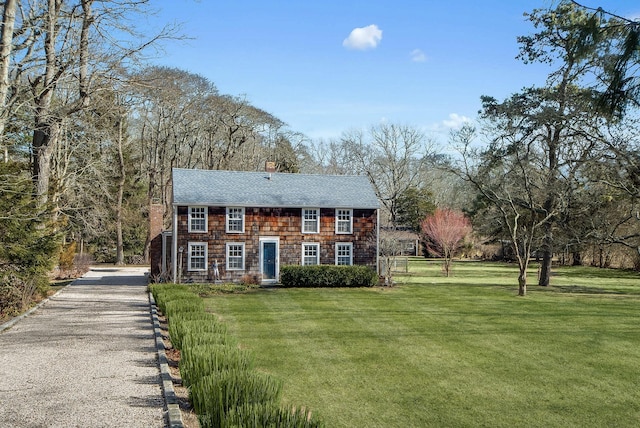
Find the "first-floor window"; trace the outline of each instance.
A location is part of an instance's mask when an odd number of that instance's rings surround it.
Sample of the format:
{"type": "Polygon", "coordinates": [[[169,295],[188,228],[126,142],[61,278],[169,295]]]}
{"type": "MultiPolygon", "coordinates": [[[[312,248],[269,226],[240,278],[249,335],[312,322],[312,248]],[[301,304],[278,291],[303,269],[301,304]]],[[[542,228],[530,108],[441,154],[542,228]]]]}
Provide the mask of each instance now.
{"type": "Polygon", "coordinates": [[[226,259],[227,263],[226,270],[244,270],[244,243],[227,243],[226,246],[227,251],[227,255],[226,259]]]}
{"type": "Polygon", "coordinates": [[[191,242],[188,245],[188,271],[207,271],[207,243],[191,242]]]}
{"type": "Polygon", "coordinates": [[[336,243],[336,265],[352,265],[352,243],[336,243]]]}
{"type": "Polygon", "coordinates": [[[319,265],[319,257],[320,253],[319,248],[319,243],[302,243],[302,265],[319,265]]]}

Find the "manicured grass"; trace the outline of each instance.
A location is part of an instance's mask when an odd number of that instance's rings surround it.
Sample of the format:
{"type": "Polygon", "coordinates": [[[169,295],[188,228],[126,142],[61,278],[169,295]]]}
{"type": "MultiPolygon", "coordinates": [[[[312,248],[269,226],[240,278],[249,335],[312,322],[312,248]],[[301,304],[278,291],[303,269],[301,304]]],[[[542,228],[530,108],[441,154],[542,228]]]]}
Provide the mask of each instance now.
{"type": "MultiPolygon", "coordinates": [[[[580,268],[558,268],[549,288],[531,286],[527,297],[517,297],[516,266],[470,262],[454,264],[453,278],[442,278],[438,264],[414,258],[409,274],[398,278],[400,285],[393,288],[353,289],[267,289],[238,294],[221,294],[206,299],[206,307],[223,318],[243,347],[253,354],[258,368],[284,381],[283,397],[290,404],[303,405],[320,414],[330,427],[513,427],[566,427],[637,426],[640,416],[640,276],[636,273],[580,268]]],[[[535,284],[535,265],[530,277],[535,284]]]]}

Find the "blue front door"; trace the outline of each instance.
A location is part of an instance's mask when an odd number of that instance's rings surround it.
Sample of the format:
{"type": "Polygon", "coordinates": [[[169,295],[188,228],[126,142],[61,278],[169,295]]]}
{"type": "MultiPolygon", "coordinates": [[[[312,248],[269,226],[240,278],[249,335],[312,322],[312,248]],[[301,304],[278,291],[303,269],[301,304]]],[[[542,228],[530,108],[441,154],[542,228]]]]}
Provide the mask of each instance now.
{"type": "Polygon", "coordinates": [[[278,245],[277,241],[261,241],[262,265],[262,277],[263,281],[273,282],[277,281],[277,275],[278,271],[277,267],[278,263],[278,245]]]}

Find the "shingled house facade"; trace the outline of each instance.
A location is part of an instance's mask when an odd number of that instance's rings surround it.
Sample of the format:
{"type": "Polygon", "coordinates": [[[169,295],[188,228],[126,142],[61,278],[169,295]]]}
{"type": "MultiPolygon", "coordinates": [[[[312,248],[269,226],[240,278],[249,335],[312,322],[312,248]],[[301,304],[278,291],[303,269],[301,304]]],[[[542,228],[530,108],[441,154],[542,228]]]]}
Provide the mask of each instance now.
{"type": "Polygon", "coordinates": [[[162,235],[163,250],[152,261],[152,272],[162,266],[169,272],[173,281],[211,282],[217,279],[225,281],[249,281],[266,284],[278,282],[280,266],[325,264],[348,265],[365,265],[378,270],[378,218],[379,202],[367,178],[362,176],[344,176],[254,172],[173,169],[173,230],[162,235]]]}

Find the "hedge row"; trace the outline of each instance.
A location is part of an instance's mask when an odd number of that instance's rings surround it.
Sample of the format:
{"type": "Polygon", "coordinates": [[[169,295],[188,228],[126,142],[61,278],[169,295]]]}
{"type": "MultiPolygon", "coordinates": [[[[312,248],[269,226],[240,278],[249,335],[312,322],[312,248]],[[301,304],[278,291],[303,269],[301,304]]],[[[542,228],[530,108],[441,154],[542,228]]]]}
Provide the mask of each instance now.
{"type": "Polygon", "coordinates": [[[270,376],[256,371],[248,353],[240,349],[234,339],[229,335],[225,325],[219,322],[215,315],[204,312],[203,301],[186,287],[169,284],[158,284],[150,286],[159,310],[165,309],[169,324],[169,334],[174,347],[181,350],[180,371],[184,385],[189,388],[189,396],[202,428],[215,427],[233,428],[244,427],[324,427],[322,422],[305,410],[280,407],[281,384],[270,376]]]}
{"type": "Polygon", "coordinates": [[[365,266],[351,266],[319,265],[307,266],[292,265],[281,267],[280,274],[280,279],[283,287],[370,287],[376,285],[378,281],[378,277],[376,273],[372,268],[365,266]]]}
{"type": "Polygon", "coordinates": [[[190,299],[197,300],[198,296],[191,292],[188,287],[184,285],[168,284],[153,284],[150,288],[158,308],[162,313],[166,315],[166,302],[182,299],[190,299]]]}

